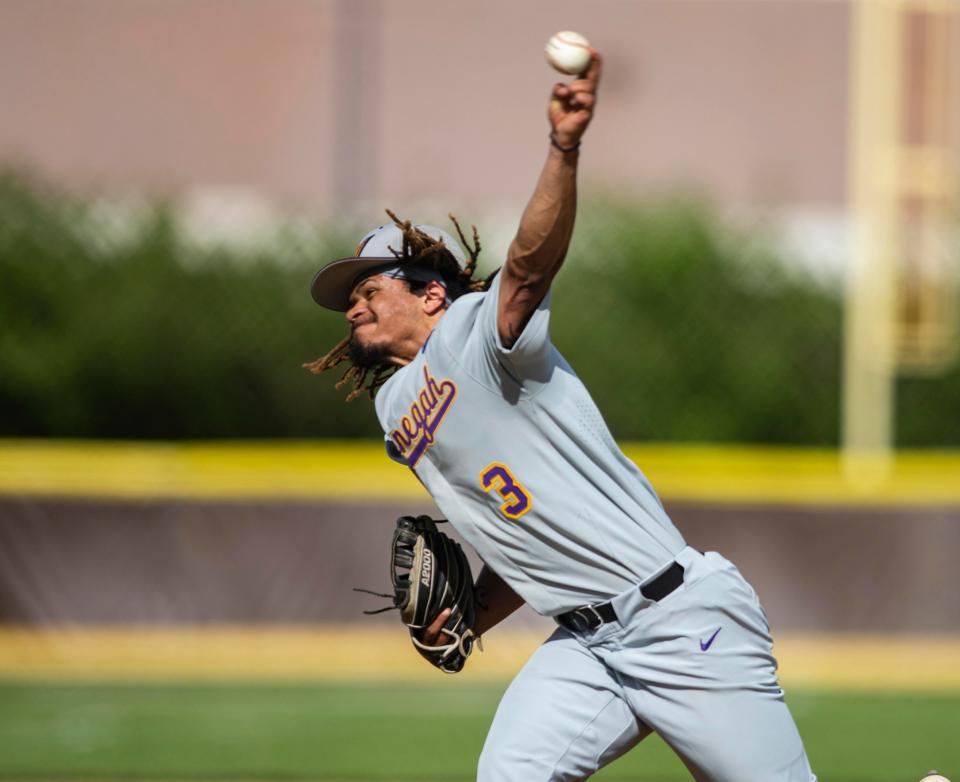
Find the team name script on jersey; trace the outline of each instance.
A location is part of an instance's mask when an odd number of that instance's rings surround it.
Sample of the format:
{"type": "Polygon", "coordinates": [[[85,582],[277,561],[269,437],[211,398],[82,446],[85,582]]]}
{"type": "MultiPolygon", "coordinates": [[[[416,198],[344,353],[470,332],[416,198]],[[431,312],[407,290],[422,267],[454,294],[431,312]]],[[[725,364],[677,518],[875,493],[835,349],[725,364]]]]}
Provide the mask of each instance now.
{"type": "Polygon", "coordinates": [[[438,380],[430,374],[429,367],[424,365],[423,369],[424,385],[411,405],[409,415],[403,416],[397,428],[391,431],[391,439],[410,467],[415,466],[426,451],[434,443],[436,432],[457,394],[456,384],[450,379],[438,380]]]}

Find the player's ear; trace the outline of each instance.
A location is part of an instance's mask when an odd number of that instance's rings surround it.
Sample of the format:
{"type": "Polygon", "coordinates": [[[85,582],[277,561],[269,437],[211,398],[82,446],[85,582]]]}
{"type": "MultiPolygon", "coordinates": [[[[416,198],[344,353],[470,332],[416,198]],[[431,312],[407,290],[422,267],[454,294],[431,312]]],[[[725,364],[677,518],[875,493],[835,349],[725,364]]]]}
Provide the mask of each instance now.
{"type": "Polygon", "coordinates": [[[424,312],[428,315],[434,315],[445,307],[446,303],[446,288],[441,284],[434,280],[430,280],[427,284],[424,290],[424,312]]]}

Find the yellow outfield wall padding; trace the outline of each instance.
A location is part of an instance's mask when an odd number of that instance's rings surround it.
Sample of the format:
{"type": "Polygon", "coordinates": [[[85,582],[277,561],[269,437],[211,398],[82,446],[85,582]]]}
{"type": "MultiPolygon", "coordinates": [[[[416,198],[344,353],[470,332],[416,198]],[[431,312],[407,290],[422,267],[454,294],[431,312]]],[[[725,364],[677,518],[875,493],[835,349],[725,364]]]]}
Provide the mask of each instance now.
{"type": "MultiPolygon", "coordinates": [[[[124,627],[48,630],[8,626],[0,628],[0,678],[22,680],[230,680],[301,681],[416,680],[444,678],[418,656],[401,628],[378,627],[361,629],[346,626],[256,628],[230,627],[144,629],[124,627]]],[[[960,692],[960,635],[926,636],[780,634],[773,649],[780,663],[780,678],[784,686],[895,691],[960,692]]],[[[512,677],[549,633],[549,629],[512,630],[487,634],[483,652],[475,652],[461,676],[463,681],[502,680],[512,677]]]]}
{"type": "Polygon", "coordinates": [[[335,500],[427,498],[425,491],[408,469],[389,461],[381,444],[366,442],[284,443],[156,443],[0,441],[0,493],[115,498],[184,498],[205,499],[310,498],[335,500]]]}
{"type": "MultiPolygon", "coordinates": [[[[428,500],[427,494],[409,470],[388,459],[380,442],[137,443],[119,442],[0,440],[0,495],[55,496],[106,498],[265,499],[305,499],[339,501],[428,500]]],[[[849,479],[837,450],[768,447],[625,444],[624,451],[649,477],[662,496],[668,499],[713,502],[765,502],[795,504],[907,505],[922,506],[960,505],[960,451],[900,451],[887,463],[849,479]]]]}

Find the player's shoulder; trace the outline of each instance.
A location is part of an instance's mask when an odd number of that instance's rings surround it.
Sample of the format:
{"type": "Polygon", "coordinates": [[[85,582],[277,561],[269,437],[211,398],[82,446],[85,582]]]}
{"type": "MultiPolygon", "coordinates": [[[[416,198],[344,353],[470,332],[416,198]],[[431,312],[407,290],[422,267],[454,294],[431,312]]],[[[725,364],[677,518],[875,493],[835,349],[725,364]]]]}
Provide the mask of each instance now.
{"type": "Polygon", "coordinates": [[[477,323],[477,319],[482,305],[489,293],[485,292],[473,292],[462,295],[453,301],[435,328],[431,337],[455,353],[462,347],[477,323]]]}
{"type": "Polygon", "coordinates": [[[491,293],[488,290],[483,292],[473,292],[464,294],[454,300],[448,308],[447,312],[441,320],[441,325],[445,321],[451,323],[475,316],[477,310],[491,293]]]}

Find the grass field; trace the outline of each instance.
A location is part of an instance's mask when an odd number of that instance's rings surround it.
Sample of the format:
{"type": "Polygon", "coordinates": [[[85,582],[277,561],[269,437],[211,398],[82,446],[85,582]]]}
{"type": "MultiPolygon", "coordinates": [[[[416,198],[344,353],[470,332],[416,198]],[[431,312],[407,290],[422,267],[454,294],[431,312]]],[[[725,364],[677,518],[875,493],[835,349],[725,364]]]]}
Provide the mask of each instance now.
{"type": "MultiPolygon", "coordinates": [[[[436,683],[374,684],[159,684],[83,684],[9,681],[0,683],[0,779],[167,779],[470,780],[487,728],[505,684],[463,684],[445,679],[436,683]]],[[[956,778],[960,773],[960,695],[858,694],[798,690],[788,697],[821,782],[911,782],[933,766],[956,778]]],[[[596,779],[665,781],[690,779],[660,739],[653,737],[598,775],[596,779]]]]}

